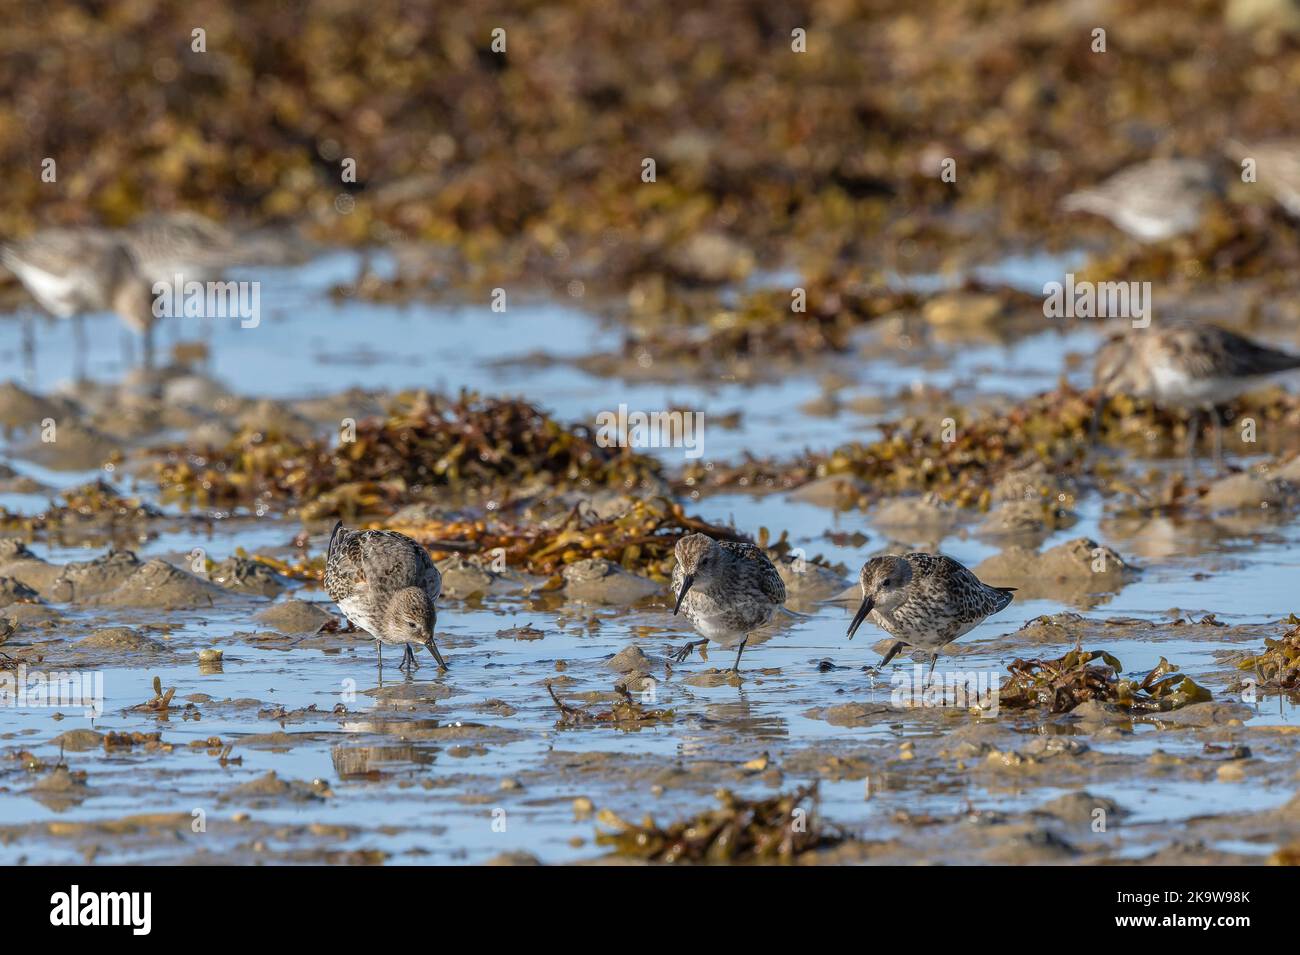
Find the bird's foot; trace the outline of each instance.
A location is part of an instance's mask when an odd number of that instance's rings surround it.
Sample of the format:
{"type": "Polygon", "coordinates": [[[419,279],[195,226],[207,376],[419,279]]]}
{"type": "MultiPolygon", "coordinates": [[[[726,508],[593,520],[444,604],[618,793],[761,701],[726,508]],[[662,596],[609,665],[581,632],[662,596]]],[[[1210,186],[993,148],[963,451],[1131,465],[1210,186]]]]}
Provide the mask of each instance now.
{"type": "Polygon", "coordinates": [[[707,640],[700,640],[696,641],[688,641],[679,648],[667,647],[666,652],[669,659],[678,663],[683,663],[689,658],[692,652],[697,646],[702,647],[707,645],[707,640]]]}
{"type": "Polygon", "coordinates": [[[414,654],[410,645],[406,644],[404,647],[404,654],[402,662],[399,664],[398,669],[409,671],[419,668],[419,664],[414,654]]]}

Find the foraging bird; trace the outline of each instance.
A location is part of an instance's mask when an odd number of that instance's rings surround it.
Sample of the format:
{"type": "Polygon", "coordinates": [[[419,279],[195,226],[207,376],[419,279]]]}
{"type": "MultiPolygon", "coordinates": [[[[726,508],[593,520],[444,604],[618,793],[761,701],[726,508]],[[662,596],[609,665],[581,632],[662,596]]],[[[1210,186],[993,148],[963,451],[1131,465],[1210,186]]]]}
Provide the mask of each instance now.
{"type": "Polygon", "coordinates": [[[675,546],[676,565],[673,570],[672,590],[676,598],[674,616],[681,610],[706,639],[687,643],[670,655],[678,662],[684,662],[694,647],[706,645],[710,638],[726,647],[740,639],[732,672],[737,672],[742,653],[752,632],[767,624],[786,599],[786,589],[777,569],[758,547],[747,543],[714,540],[703,534],[696,533],[682,537],[675,546]]]}
{"type": "Polygon", "coordinates": [[[180,212],[145,216],[136,220],[119,234],[131,252],[138,272],[149,279],[151,285],[155,282],[174,282],[178,274],[184,282],[218,279],[225,268],[240,263],[239,245],[234,234],[223,226],[194,213],[180,212]]]}
{"type": "MultiPolygon", "coordinates": [[[[26,239],[0,246],[0,261],[15,275],[41,307],[55,317],[75,319],[79,352],[84,353],[84,314],[113,310],[129,328],[145,336],[146,359],[152,359],[153,298],[150,284],[137,268],[129,248],[115,233],[91,228],[57,228],[45,230],[26,239]]],[[[33,346],[29,342],[25,347],[30,353],[33,346]]]]}
{"type": "MultiPolygon", "coordinates": [[[[1216,462],[1221,456],[1221,432],[1216,408],[1266,383],[1272,376],[1300,367],[1300,356],[1258,344],[1248,338],[1213,325],[1183,322],[1139,329],[1113,336],[1099,349],[1094,369],[1094,382],[1101,394],[1095,414],[1099,416],[1105,400],[1122,394],[1150,401],[1158,406],[1191,412],[1194,418],[1207,411],[1214,424],[1216,462]]],[[[1196,432],[1192,430],[1187,450],[1190,455],[1196,432]]]]}
{"type": "Polygon", "coordinates": [[[881,670],[905,645],[930,651],[930,670],[932,674],[940,648],[970,631],[988,617],[1005,609],[1011,602],[1015,588],[993,587],[982,582],[966,567],[949,557],[924,553],[912,553],[902,556],[891,555],[875,557],[866,562],[859,575],[863,600],[848,629],[848,637],[852,640],[863,621],[868,619],[896,639],[877,667],[881,670]]]}
{"type": "Polygon", "coordinates": [[[340,521],[334,526],[328,546],[324,582],[328,594],[338,605],[349,621],[375,638],[382,672],[382,643],[404,645],[404,658],[398,669],[419,668],[411,644],[421,644],[427,648],[442,670],[448,668],[434,641],[436,618],[436,600],[441,591],[441,575],[425,548],[402,533],[380,530],[346,530],[340,521]]]}
{"type": "Polygon", "coordinates": [[[1222,193],[1222,184],[1210,163],[1188,159],[1152,159],[1123,169],[1095,187],[1079,190],[1066,196],[1059,204],[1064,211],[1082,211],[1100,215],[1125,232],[1144,242],[1161,241],[1197,228],[1210,201],[1222,193]]]}

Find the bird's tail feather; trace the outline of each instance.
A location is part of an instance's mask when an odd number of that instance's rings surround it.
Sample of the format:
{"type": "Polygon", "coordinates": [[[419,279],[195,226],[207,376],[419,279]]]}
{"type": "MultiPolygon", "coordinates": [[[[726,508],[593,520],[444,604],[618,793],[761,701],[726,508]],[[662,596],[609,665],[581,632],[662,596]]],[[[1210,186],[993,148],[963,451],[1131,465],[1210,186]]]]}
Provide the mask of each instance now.
{"type": "Polygon", "coordinates": [[[339,519],[333,527],[327,548],[327,557],[333,553],[335,544],[335,540],[343,526],[343,522],[339,519]]]}

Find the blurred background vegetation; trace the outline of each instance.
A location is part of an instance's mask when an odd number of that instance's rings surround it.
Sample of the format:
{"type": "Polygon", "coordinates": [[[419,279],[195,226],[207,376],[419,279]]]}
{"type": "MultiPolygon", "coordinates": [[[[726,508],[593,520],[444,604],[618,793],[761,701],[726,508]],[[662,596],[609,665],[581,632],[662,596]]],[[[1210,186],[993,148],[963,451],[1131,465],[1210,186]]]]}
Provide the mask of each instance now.
{"type": "Polygon", "coordinates": [[[469,4],[397,0],[231,3],[226,0],[9,0],[0,54],[0,235],[21,235],[43,225],[91,222],[122,224],[145,212],[189,208],[226,221],[305,223],[319,239],[349,244],[412,239],[454,248],[459,280],[473,282],[520,276],[624,285],[639,274],[666,273],[689,282],[731,281],[761,263],[788,263],[813,271],[907,255],[923,261],[953,246],[1060,245],[1072,231],[1107,227],[1067,220],[1055,208],[1063,193],[1152,155],[1222,156],[1225,141],[1300,133],[1300,7],[1292,0],[862,0],[719,0],[703,5],[683,0],[506,0],[469,4]],[[58,183],[41,182],[41,161],[57,160],[58,183]],[[939,181],[944,158],[957,160],[957,183],[939,181]],[[356,159],[358,182],[341,182],[342,159],[356,159]],[[645,157],[657,160],[657,182],[640,181],[645,157]],[[490,49],[494,28],[506,30],[505,54],[490,49]],[[806,53],[791,50],[795,28],[807,30],[806,53]],[[1106,53],[1093,52],[1093,29],[1106,29],[1106,53]],[[195,29],[205,30],[206,53],[192,50],[195,29]]]}

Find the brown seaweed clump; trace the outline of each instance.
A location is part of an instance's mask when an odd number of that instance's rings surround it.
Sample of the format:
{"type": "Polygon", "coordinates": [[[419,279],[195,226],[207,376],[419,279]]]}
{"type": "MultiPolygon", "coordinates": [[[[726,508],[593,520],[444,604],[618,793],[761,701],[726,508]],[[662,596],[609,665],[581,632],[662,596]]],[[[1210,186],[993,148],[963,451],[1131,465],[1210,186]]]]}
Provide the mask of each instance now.
{"type": "Polygon", "coordinates": [[[130,522],[150,520],[162,515],[161,511],[141,498],[124,496],[110,484],[101,479],[63,492],[44,510],[36,514],[12,514],[0,507],[0,528],[15,531],[33,532],[86,525],[100,527],[130,522]]]}
{"type": "MultiPolygon", "coordinates": [[[[80,173],[52,191],[33,175],[0,180],[0,234],[25,233],[41,222],[127,221],[158,208],[194,207],[221,218],[307,221],[329,239],[359,243],[399,236],[459,249],[456,271],[478,280],[538,272],[557,281],[656,273],[699,283],[731,277],[748,264],[801,254],[832,262],[892,255],[909,264],[939,235],[958,230],[983,247],[1029,234],[1065,243],[1079,233],[1112,235],[1102,222],[1059,215],[1058,198],[1152,154],[1218,157],[1228,132],[1249,141],[1294,130],[1293,83],[1300,57],[1289,4],[1117,0],[1106,7],[1116,49],[1101,68],[1089,42],[1086,8],[1021,0],[919,0],[904,4],[781,5],[752,0],[727,0],[703,8],[686,0],[574,0],[558,6],[503,0],[493,16],[510,25],[509,48],[494,49],[481,10],[383,0],[334,0],[326,4],[245,4],[234,14],[219,0],[134,0],[106,11],[72,0],[16,7],[0,37],[0,102],[11,104],[0,132],[0,164],[25,169],[32,141],[60,144],[60,165],[80,173]],[[746,250],[703,266],[673,252],[699,234],[723,234],[746,250]],[[360,180],[340,190],[338,164],[348,156],[365,156],[360,180]],[[653,181],[638,178],[644,156],[659,164],[653,181]],[[807,30],[806,53],[792,48],[793,29],[807,30]],[[940,175],[950,160],[961,173],[957,182],[940,175]],[[186,39],[204,23],[202,51],[186,39]],[[1150,135],[1115,135],[1119,128],[1155,131],[1150,135]]],[[[1231,220],[1202,256],[1211,265],[1271,258],[1285,230],[1247,221],[1257,238],[1239,239],[1231,220]]]]}
{"type": "Polygon", "coordinates": [[[1283,622],[1293,627],[1279,639],[1265,638],[1265,651],[1249,657],[1237,663],[1237,669],[1256,674],[1260,689],[1285,692],[1289,694],[1300,693],[1300,617],[1293,613],[1283,622]]]}
{"type": "Polygon", "coordinates": [[[354,440],[334,444],[322,438],[301,439],[277,433],[245,430],[223,448],[195,451],[181,446],[159,450],[154,472],[166,497],[205,506],[304,505],[304,518],[351,517],[358,513],[385,513],[438,487],[487,494],[523,484],[548,488],[618,488],[630,491],[658,478],[659,466],[653,459],[624,448],[602,446],[587,426],[565,426],[526,401],[487,397],[465,392],[452,399],[420,392],[384,417],[357,421],[354,440]]]}
{"type": "Polygon", "coordinates": [[[1211,693],[1188,677],[1177,673],[1177,667],[1162,657],[1157,666],[1138,682],[1122,678],[1123,667],[1119,660],[1106,650],[1088,651],[1076,647],[1058,659],[1017,659],[1008,666],[1010,676],[999,689],[999,704],[1017,709],[1045,707],[1053,714],[1068,712],[1088,700],[1112,704],[1134,712],[1167,712],[1189,704],[1211,700],[1211,693]]]}
{"type": "Polygon", "coordinates": [[[809,852],[837,845],[847,837],[839,828],[825,825],[816,814],[817,783],[767,799],[745,800],[726,789],[717,791],[720,808],[660,827],[648,815],[640,825],[625,821],[607,808],[599,813],[598,822],[615,831],[596,833],[596,844],[613,847],[614,853],[659,863],[737,863],[790,862],[809,852]]]}
{"type": "MultiPolygon", "coordinates": [[[[632,498],[622,513],[601,516],[581,502],[557,521],[519,521],[499,514],[483,518],[446,518],[413,522],[398,520],[370,523],[371,527],[399,531],[424,545],[434,559],[440,561],[455,555],[503,561],[508,568],[551,579],[543,589],[562,586],[558,573],[566,566],[585,560],[607,560],[638,574],[665,584],[671,576],[676,540],[689,533],[703,533],[720,540],[751,541],[750,537],[729,526],[717,524],[686,514],[682,505],[666,497],[632,498]]],[[[237,548],[236,555],[263,564],[285,577],[305,581],[321,581],[324,565],[324,555],[288,559],[264,554],[248,554],[237,548]]],[[[795,550],[785,531],[774,541],[763,527],[754,541],[776,561],[787,557],[795,550]]],[[[808,558],[810,564],[826,566],[823,556],[808,558]]]]}
{"type": "Polygon", "coordinates": [[[992,500],[992,488],[1002,476],[1040,462],[1053,474],[1079,474],[1087,471],[1088,429],[1093,409],[1089,394],[1064,386],[1003,411],[962,422],[960,411],[953,411],[951,426],[946,428],[943,414],[909,418],[882,426],[883,435],[877,442],[846,444],[825,455],[809,454],[788,463],[748,460],[736,466],[692,466],[682,478],[686,488],[757,487],[796,487],[816,479],[842,475],[860,479],[873,495],[919,492],[932,493],[961,506],[987,508],[992,500]]]}
{"type": "Polygon", "coordinates": [[[416,526],[404,525],[393,527],[426,545],[436,560],[472,546],[481,553],[499,552],[509,566],[549,577],[566,565],[585,559],[606,559],[656,579],[666,580],[671,568],[675,543],[683,535],[698,531],[720,539],[742,539],[734,530],[688,516],[678,503],[662,498],[635,500],[623,514],[601,519],[579,503],[562,521],[549,524],[519,523],[504,519],[493,521],[439,521],[416,526]]]}
{"type": "Polygon", "coordinates": [[[611,725],[622,729],[637,729],[642,726],[672,722],[675,713],[669,709],[653,709],[645,706],[631,696],[624,686],[614,688],[619,697],[609,709],[596,710],[591,707],[574,705],[561,700],[551,683],[547,683],[548,692],[560,714],[556,726],[562,727],[585,726],[595,724],[611,725]]]}
{"type": "MultiPolygon", "coordinates": [[[[694,366],[703,363],[733,364],[759,358],[762,366],[798,361],[801,357],[848,350],[852,333],[864,324],[882,316],[918,307],[921,299],[916,293],[878,283],[870,284],[843,277],[805,281],[800,279],[797,300],[789,287],[763,288],[741,294],[736,302],[728,302],[716,294],[683,293],[668,285],[649,298],[654,307],[640,306],[622,346],[621,360],[643,362],[646,355],[656,361],[694,366]]],[[[582,366],[597,372],[610,370],[607,355],[580,360],[582,366]]]]}

